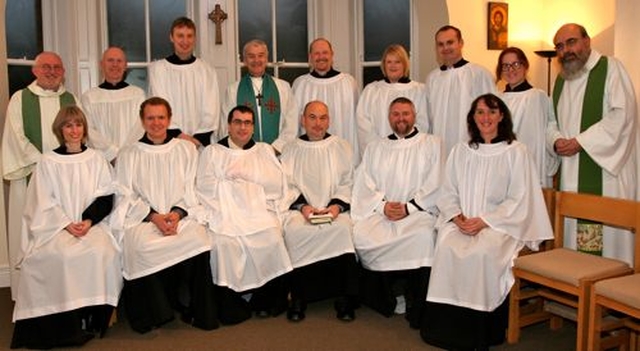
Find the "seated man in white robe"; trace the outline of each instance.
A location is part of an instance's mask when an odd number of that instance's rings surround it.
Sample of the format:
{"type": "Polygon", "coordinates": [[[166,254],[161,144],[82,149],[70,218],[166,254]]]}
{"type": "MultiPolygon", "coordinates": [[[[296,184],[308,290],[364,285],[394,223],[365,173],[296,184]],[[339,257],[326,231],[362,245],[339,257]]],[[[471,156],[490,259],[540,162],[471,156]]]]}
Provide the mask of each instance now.
{"type": "Polygon", "coordinates": [[[284,275],[293,269],[284,243],[281,220],[285,209],[286,179],[273,148],[267,143],[253,141],[254,111],[247,106],[237,106],[230,111],[227,119],[229,135],[208,147],[201,153],[196,182],[197,194],[206,211],[204,218],[215,244],[211,252],[211,268],[220,301],[219,316],[223,324],[239,323],[251,317],[252,310],[260,317],[277,316],[286,309],[287,297],[284,275]]]}
{"type": "Polygon", "coordinates": [[[357,170],[354,182],[352,206],[352,216],[354,220],[354,244],[364,272],[360,287],[361,301],[386,316],[407,312],[406,316],[412,327],[418,327],[434,251],[435,239],[434,227],[437,214],[436,204],[437,190],[441,183],[442,161],[442,146],[439,138],[419,131],[414,127],[416,112],[411,100],[401,97],[391,101],[388,118],[393,133],[386,139],[368,145],[361,164],[357,170]]]}
{"type": "Polygon", "coordinates": [[[37,348],[41,349],[82,345],[95,336],[93,332],[104,334],[119,297],[122,286],[122,272],[120,250],[106,219],[111,212],[115,188],[111,167],[101,154],[85,145],[88,138],[87,120],[78,106],[65,106],[60,109],[53,123],[52,131],[60,143],[58,148],[43,154],[42,158],[35,168],[28,187],[22,228],[24,254],[19,261],[20,284],[16,286],[16,302],[13,315],[15,324],[11,348],[37,348]]]}
{"type": "Polygon", "coordinates": [[[300,321],[305,318],[306,302],[336,296],[340,297],[335,302],[337,318],[344,321],[352,321],[355,317],[354,307],[356,303],[358,274],[356,257],[352,239],[352,223],[349,213],[353,181],[352,150],[351,146],[346,140],[328,133],[330,118],[327,105],[319,101],[310,101],[305,107],[300,121],[307,133],[285,146],[281,159],[292,192],[290,200],[295,200],[290,206],[284,225],[285,241],[294,269],[290,277],[291,293],[291,302],[286,317],[292,321],[300,321]]]}
{"type": "Polygon", "coordinates": [[[123,149],[119,155],[116,167],[118,181],[124,193],[120,199],[114,215],[114,227],[118,230],[123,247],[124,265],[123,275],[125,279],[123,299],[131,328],[140,333],[145,333],[174,319],[174,310],[180,312],[183,321],[201,329],[210,330],[218,327],[214,290],[209,263],[210,257],[211,239],[202,225],[198,223],[199,205],[194,188],[198,157],[196,147],[191,142],[171,136],[166,132],[171,122],[171,107],[167,101],[158,97],[152,97],[141,104],[140,115],[145,134],[138,142],[123,149]]]}

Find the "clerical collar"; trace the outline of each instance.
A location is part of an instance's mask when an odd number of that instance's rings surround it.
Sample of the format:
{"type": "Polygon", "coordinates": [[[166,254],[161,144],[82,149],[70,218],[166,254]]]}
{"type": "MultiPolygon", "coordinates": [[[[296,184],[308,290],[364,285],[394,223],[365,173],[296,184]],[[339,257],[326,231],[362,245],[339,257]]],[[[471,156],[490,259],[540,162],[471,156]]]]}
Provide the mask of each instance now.
{"type": "Polygon", "coordinates": [[[333,67],[331,67],[331,69],[324,75],[319,74],[318,72],[314,70],[310,73],[313,77],[321,79],[325,79],[334,77],[340,74],[340,72],[333,69],[333,67]]]}
{"type": "Polygon", "coordinates": [[[53,150],[56,153],[62,155],[72,155],[80,153],[86,151],[87,149],[86,145],[82,144],[81,147],[81,152],[78,152],[72,153],[68,151],[66,145],[62,145],[59,147],[53,150]]]}
{"type": "Polygon", "coordinates": [[[115,84],[110,83],[106,81],[99,85],[99,88],[107,90],[117,90],[125,88],[130,85],[129,84],[123,80],[115,84]]]}
{"type": "MultiPolygon", "coordinates": [[[[226,147],[231,149],[232,148],[231,146],[232,142],[229,137],[230,136],[228,136],[218,141],[218,145],[219,144],[226,147]]],[[[242,148],[243,150],[247,150],[251,148],[256,144],[254,140],[252,139],[250,139],[242,148]]]]}
{"type": "MultiPolygon", "coordinates": [[[[410,83],[411,81],[409,77],[403,77],[399,79],[397,83],[401,83],[403,84],[410,83]]],[[[385,77],[384,79],[386,83],[392,84],[391,83],[389,79],[385,77]]]]}
{"type": "Polygon", "coordinates": [[[442,71],[446,71],[448,69],[452,69],[459,68],[465,65],[470,62],[468,62],[463,57],[462,59],[455,63],[454,64],[453,66],[449,67],[445,65],[440,66],[440,70],[442,71]]]}
{"type": "MultiPolygon", "coordinates": [[[[158,145],[148,138],[146,132],[140,140],[139,138],[139,142],[140,142],[151,145],[158,145]]],[[[162,145],[166,144],[174,138],[173,136],[168,133],[167,132],[167,136],[165,139],[160,145],[162,145]]]]}
{"type": "Polygon", "coordinates": [[[195,62],[196,61],[196,57],[192,55],[189,59],[185,60],[180,59],[175,53],[166,58],[167,61],[173,64],[178,65],[182,65],[191,64],[195,62]]]}
{"type": "Polygon", "coordinates": [[[390,134],[388,137],[388,139],[392,140],[409,139],[413,137],[418,134],[418,129],[415,127],[414,127],[411,133],[410,133],[406,136],[404,138],[400,138],[399,136],[394,133],[390,134]]]}
{"type": "MultiPolygon", "coordinates": [[[[308,136],[307,134],[304,134],[299,137],[299,138],[304,141],[311,141],[308,136]]],[[[328,132],[324,134],[323,140],[328,138],[332,135],[328,132]]]]}
{"type": "Polygon", "coordinates": [[[511,87],[508,83],[505,88],[505,92],[521,92],[526,91],[533,88],[528,82],[526,79],[521,83],[516,86],[517,87],[511,88],[511,87]]]}

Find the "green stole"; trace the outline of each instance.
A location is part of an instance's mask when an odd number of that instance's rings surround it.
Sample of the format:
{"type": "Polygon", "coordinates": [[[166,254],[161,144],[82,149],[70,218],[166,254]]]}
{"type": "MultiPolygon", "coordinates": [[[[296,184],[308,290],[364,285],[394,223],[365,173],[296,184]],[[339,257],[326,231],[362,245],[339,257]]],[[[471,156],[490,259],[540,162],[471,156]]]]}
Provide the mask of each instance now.
{"type": "Polygon", "coordinates": [[[271,143],[278,138],[281,113],[280,98],[278,90],[274,80],[270,75],[266,74],[263,76],[261,89],[260,93],[256,95],[250,76],[247,74],[241,78],[238,87],[237,98],[238,105],[243,105],[253,109],[256,121],[258,122],[258,111],[254,101],[258,98],[260,117],[260,123],[255,124],[254,136],[254,140],[271,143]]]}
{"type": "MultiPolygon", "coordinates": [[[[34,94],[30,89],[26,88],[22,90],[22,116],[24,133],[27,139],[42,153],[42,133],[41,116],[39,96],[34,94]]],[[[62,107],[76,104],[75,100],[72,94],[66,91],[59,96],[60,102],[60,107],[62,107]]]]}
{"type": "MultiPolygon", "coordinates": [[[[602,56],[589,74],[583,100],[582,115],[580,128],[580,132],[583,132],[602,119],[604,102],[604,95],[607,72],[607,56],[602,56]]],[[[578,192],[598,195],[602,196],[602,184],[603,180],[601,167],[590,157],[586,151],[581,150],[579,154],[578,183],[578,192]]],[[[582,220],[578,220],[578,233],[577,233],[578,245],[577,250],[602,255],[602,224],[594,222],[582,220]]],[[[553,95],[554,107],[557,116],[557,107],[564,84],[564,79],[558,76],[555,82],[553,95]]]]}

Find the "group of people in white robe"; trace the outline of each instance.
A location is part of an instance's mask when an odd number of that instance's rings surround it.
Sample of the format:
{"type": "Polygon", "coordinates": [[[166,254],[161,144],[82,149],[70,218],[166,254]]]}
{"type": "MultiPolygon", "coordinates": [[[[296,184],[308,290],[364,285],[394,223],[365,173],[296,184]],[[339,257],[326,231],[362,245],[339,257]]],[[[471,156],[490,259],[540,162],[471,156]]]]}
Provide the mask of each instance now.
{"type": "MultiPolygon", "coordinates": [[[[215,72],[193,55],[196,28],[191,20],[179,17],[171,28],[174,54],[149,66],[151,99],[144,100],[144,91],[124,83],[126,63],[122,50],[110,47],[103,56],[104,84],[83,94],[82,104],[88,116],[75,106],[45,109],[58,112],[52,125],[59,147],[43,132],[39,137],[47,144],[40,159],[5,156],[5,176],[24,188],[34,164],[24,208],[19,252],[13,347],[46,347],[80,345],[105,330],[120,296],[131,327],[142,334],[173,320],[177,310],[182,320],[204,330],[241,322],[253,316],[276,316],[285,311],[290,321],[304,320],[307,303],[334,296],[337,319],[352,322],[360,302],[387,316],[402,312],[426,342],[443,348],[482,349],[503,342],[512,262],[524,245],[532,249],[553,236],[539,188],[549,187],[564,155],[561,188],[576,189],[580,171],[574,153],[586,151],[603,168],[602,192],[627,197],[630,187],[637,187],[635,149],[619,148],[606,135],[621,135],[630,140],[638,137],[627,74],[614,58],[609,59],[603,108],[615,111],[586,131],[577,131],[582,109],[566,101],[583,96],[589,75],[576,68],[571,76],[572,55],[559,53],[568,78],[557,87],[556,110],[547,95],[527,82],[528,61],[521,49],[509,47],[500,54],[495,75],[506,82],[506,91],[498,96],[489,71],[462,58],[462,34],[454,26],[444,26],[435,33],[436,50],[443,65],[430,73],[426,85],[409,79],[409,56],[401,45],[390,45],[380,60],[384,79],[367,85],[360,95],[352,76],[333,70],[333,50],[327,39],[317,39],[308,47],[311,72],[296,79],[292,90],[287,83],[265,74],[268,51],[265,43],[256,39],[243,46],[243,59],[249,74],[227,88],[226,98],[220,103],[215,72]],[[140,123],[109,118],[113,115],[139,116],[140,123]],[[115,173],[104,157],[111,160],[117,151],[115,173]],[[563,117],[559,128],[554,112],[563,117]],[[628,184],[621,195],[618,183],[628,184]],[[226,121],[213,112],[221,109],[226,121]]],[[[579,34],[582,46],[571,47],[590,71],[602,56],[590,50],[586,31],[578,25],[567,25],[556,34],[563,51],[569,36],[579,34]]],[[[23,140],[5,132],[14,150],[33,153],[23,140]]],[[[605,243],[605,253],[629,260],[613,242],[605,243]]],[[[50,100],[58,106],[79,104],[64,102],[63,89],[50,100]]],[[[11,128],[25,128],[17,109],[11,128]]],[[[59,57],[41,74],[55,72],[59,57]]],[[[40,77],[31,90],[43,90],[40,77]]]]}

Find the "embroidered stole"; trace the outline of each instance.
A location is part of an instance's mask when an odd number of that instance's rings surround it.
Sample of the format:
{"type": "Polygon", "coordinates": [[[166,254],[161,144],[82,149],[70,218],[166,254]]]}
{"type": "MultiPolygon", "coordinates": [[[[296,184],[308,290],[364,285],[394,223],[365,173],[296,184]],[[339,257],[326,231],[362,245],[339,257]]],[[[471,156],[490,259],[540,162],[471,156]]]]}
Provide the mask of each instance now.
{"type": "MultiPolygon", "coordinates": [[[[26,88],[22,90],[22,110],[23,128],[25,135],[30,142],[42,153],[42,133],[41,116],[39,96],[34,94],[30,89],[26,88]]],[[[62,107],[76,104],[75,100],[72,94],[66,91],[59,96],[60,102],[60,107],[62,107]]]]}
{"type": "MultiPolygon", "coordinates": [[[[608,64],[606,56],[602,56],[589,74],[584,94],[581,119],[580,132],[584,131],[602,119],[604,102],[604,95],[608,64]]],[[[598,195],[602,196],[602,184],[603,180],[601,167],[590,157],[586,151],[581,150],[579,154],[578,183],[578,192],[598,195]]],[[[602,224],[594,222],[582,220],[578,220],[578,233],[577,237],[578,243],[577,250],[602,255],[602,224]]],[[[557,116],[557,108],[559,100],[564,84],[564,79],[558,76],[555,82],[553,95],[554,107],[557,116]]]]}
{"type": "Polygon", "coordinates": [[[266,74],[263,77],[259,100],[259,106],[255,106],[256,96],[250,76],[247,74],[242,77],[239,83],[237,95],[237,101],[239,105],[244,105],[253,109],[255,117],[255,121],[254,140],[271,143],[276,140],[279,134],[279,130],[281,114],[280,98],[278,90],[274,80],[270,75],[266,74]]]}

